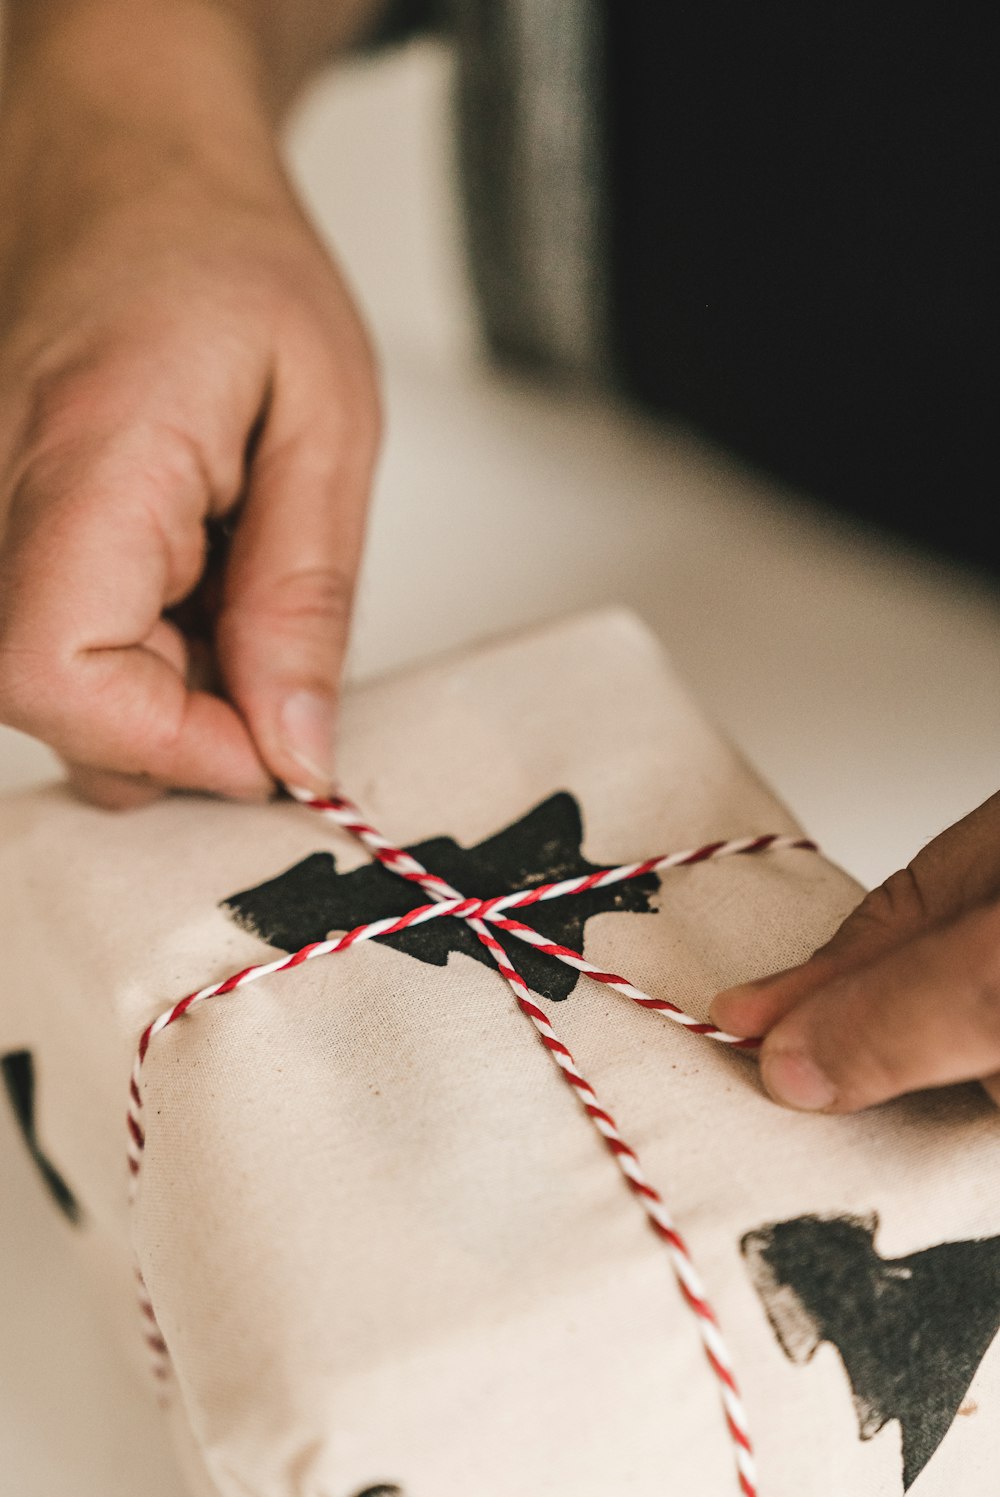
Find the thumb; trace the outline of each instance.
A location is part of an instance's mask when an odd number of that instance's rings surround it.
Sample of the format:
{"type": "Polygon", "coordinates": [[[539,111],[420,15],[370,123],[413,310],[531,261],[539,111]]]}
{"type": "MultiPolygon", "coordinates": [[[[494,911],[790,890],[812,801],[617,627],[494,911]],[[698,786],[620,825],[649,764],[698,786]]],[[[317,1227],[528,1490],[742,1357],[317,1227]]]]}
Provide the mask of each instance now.
{"type": "Polygon", "coordinates": [[[886,882],[866,895],[826,944],[801,965],[727,990],[716,997],[711,1009],[712,1021],[725,1031],[744,1037],[765,1035],[806,996],[900,945],[927,924],[927,909],[918,878],[912,866],[893,874],[886,882]]]}
{"type": "Polygon", "coordinates": [[[1000,903],[994,900],[936,927],[817,988],[801,1000],[769,1033],[761,1051],[762,1077],[775,1099],[801,1109],[848,1113],[912,1091],[970,1080],[987,1080],[1000,1072],[1000,903]]]}
{"type": "Polygon", "coordinates": [[[293,424],[284,420],[283,398],[275,398],[251,472],[247,496],[233,539],[217,633],[218,659],[229,694],[241,712],[266,766],[275,777],[325,794],[332,784],[336,694],[345,653],[375,448],[375,422],[367,415],[352,423],[341,417],[333,394],[320,412],[311,401],[307,421],[293,424]]]}

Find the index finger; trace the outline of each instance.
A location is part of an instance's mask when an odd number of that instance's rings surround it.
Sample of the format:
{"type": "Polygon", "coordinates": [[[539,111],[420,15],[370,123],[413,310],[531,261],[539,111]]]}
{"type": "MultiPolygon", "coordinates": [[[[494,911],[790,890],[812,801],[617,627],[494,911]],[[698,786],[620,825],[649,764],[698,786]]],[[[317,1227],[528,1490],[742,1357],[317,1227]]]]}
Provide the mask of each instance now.
{"type": "Polygon", "coordinates": [[[88,768],[142,778],[154,784],[241,797],[261,797],[273,788],[244,723],[232,706],[209,693],[189,690],[182,670],[157,651],[162,609],[182,596],[198,579],[203,545],[201,515],[208,498],[197,493],[198,474],[177,479],[176,467],[153,452],[140,461],[127,450],[118,458],[62,463],[40,484],[36,475],[22,483],[11,510],[0,568],[0,714],[12,725],[46,740],[63,758],[88,768]],[[166,505],[151,473],[159,471],[177,490],[166,505]]]}

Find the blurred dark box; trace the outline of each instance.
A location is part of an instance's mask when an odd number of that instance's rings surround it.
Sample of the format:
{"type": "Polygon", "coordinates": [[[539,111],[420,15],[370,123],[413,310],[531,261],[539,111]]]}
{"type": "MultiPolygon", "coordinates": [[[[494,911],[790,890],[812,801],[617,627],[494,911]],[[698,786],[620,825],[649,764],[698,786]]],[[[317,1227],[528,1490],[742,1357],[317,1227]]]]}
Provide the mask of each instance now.
{"type": "Polygon", "coordinates": [[[766,469],[851,513],[1000,574],[996,471],[998,370],[996,199],[998,184],[997,90],[1000,12],[982,3],[816,3],[630,0],[604,6],[609,92],[607,103],[613,332],[622,378],[632,394],[657,411],[680,415],[766,469]]]}

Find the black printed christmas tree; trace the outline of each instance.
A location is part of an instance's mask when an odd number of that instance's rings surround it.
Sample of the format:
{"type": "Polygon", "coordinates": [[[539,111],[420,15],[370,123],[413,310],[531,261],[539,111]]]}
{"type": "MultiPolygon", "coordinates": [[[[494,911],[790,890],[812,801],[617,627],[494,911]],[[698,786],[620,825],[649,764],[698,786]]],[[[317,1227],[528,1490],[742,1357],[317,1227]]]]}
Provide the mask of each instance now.
{"type": "Polygon", "coordinates": [[[870,1439],[890,1421],[897,1420],[901,1428],[904,1490],[911,1488],[951,1427],[980,1363],[1000,1329],[1000,1237],[944,1243],[899,1259],[884,1260],[873,1245],[879,1218],[874,1214],[867,1218],[810,1216],[766,1226],[747,1234],[741,1243],[752,1277],[783,1351],[796,1365],[808,1362],[823,1341],[836,1345],[851,1384],[862,1440],[870,1439]]]}
{"type": "MultiPolygon", "coordinates": [[[[223,904],[240,925],[280,949],[291,952],[340,931],[405,912],[427,902],[426,894],[374,862],[342,875],[331,852],[317,852],[279,876],[227,899],[223,904]]],[[[573,796],[563,791],[547,799],[510,826],[469,849],[444,835],[407,848],[428,870],[441,876],[467,897],[488,897],[594,872],[603,866],[589,862],[581,852],[583,829],[579,806],[573,796]]],[[[580,952],[587,920],[598,914],[614,911],[651,912],[650,896],[660,885],[656,874],[518,910],[516,917],[554,941],[580,952]]],[[[444,966],[455,951],[492,966],[491,958],[464,921],[441,919],[380,940],[425,963],[444,966]]],[[[562,1001],[573,991],[579,973],[498,932],[530,987],[546,998],[562,1001]]]]}

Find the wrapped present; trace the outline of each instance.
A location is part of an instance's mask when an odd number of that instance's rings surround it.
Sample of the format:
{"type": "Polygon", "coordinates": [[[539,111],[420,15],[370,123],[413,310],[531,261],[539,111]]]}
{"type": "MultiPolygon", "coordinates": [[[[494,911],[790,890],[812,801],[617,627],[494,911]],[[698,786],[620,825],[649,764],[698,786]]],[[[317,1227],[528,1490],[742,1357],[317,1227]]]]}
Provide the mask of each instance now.
{"type": "Polygon", "coordinates": [[[0,1022],[3,1079],[40,1182],[117,1308],[123,1336],[143,1351],[198,1497],[662,1497],[663,1492],[776,1497],[984,1497],[995,1490],[1000,1397],[1000,1125],[975,1088],[955,1088],[842,1119],[787,1114],[762,1095],[752,1054],[711,1029],[706,1010],[718,989],[806,958],[859,899],[858,887],[814,850],[776,799],[697,713],[647,633],[629,615],[603,612],[350,691],[344,705],[339,771],[353,801],[238,806],[180,797],[119,817],[49,787],[0,805],[5,987],[0,1022]]]}

